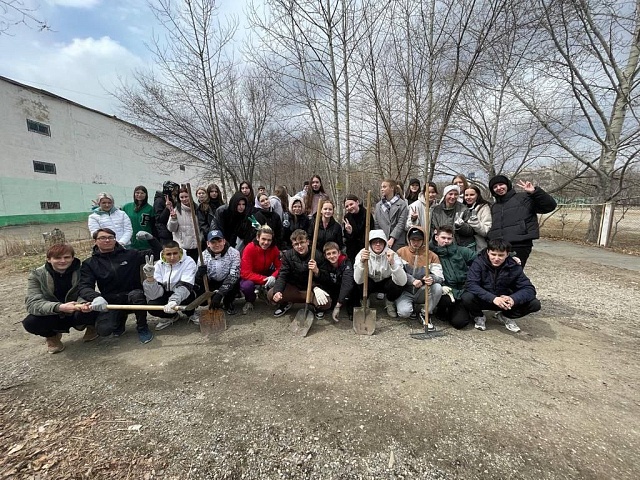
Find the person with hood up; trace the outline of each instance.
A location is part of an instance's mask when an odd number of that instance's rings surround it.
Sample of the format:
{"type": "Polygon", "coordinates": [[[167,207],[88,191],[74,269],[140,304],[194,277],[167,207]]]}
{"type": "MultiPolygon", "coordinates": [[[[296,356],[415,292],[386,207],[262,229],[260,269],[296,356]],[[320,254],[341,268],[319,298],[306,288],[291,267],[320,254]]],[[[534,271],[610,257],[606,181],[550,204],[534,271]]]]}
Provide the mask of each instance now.
{"type": "Polygon", "coordinates": [[[454,240],[457,245],[475,248],[475,232],[473,228],[469,223],[471,213],[467,207],[458,200],[460,195],[459,187],[456,185],[447,185],[443,191],[443,197],[440,203],[432,208],[430,218],[431,228],[431,232],[437,231],[444,226],[449,226],[453,228],[455,232],[454,240]]]}
{"type": "Polygon", "coordinates": [[[170,215],[170,209],[179,203],[179,193],[180,185],[170,180],[163,183],[162,191],[156,191],[154,198],[153,208],[156,219],[154,236],[162,243],[173,240],[173,236],[167,227],[170,215]]]}
{"type": "Polygon", "coordinates": [[[359,198],[353,194],[348,194],[345,199],[344,204],[345,216],[344,214],[343,225],[347,257],[353,264],[358,253],[362,249],[365,244],[366,222],[367,215],[369,215],[370,221],[370,225],[374,225],[374,219],[372,213],[367,210],[360,202],[359,198]]]}
{"type": "MultiPolygon", "coordinates": [[[[244,245],[252,240],[254,228],[249,218],[248,206],[253,207],[249,205],[247,197],[241,192],[236,192],[229,201],[229,203],[221,206],[216,210],[214,218],[210,226],[210,230],[218,230],[222,231],[225,239],[229,245],[241,251],[244,245]]],[[[258,223],[255,228],[259,227],[258,223]]]]}
{"type": "Polygon", "coordinates": [[[344,246],[342,226],[333,218],[335,206],[332,200],[325,199],[321,201],[317,212],[311,216],[308,234],[310,241],[313,241],[313,237],[316,215],[321,215],[318,232],[317,247],[318,251],[323,251],[324,245],[328,242],[332,242],[337,243],[341,251],[344,246]]]}
{"type": "Polygon", "coordinates": [[[195,299],[194,289],[197,266],[195,262],[177,242],[170,241],[164,244],[159,261],[153,263],[153,256],[147,257],[143,270],[146,279],[143,283],[143,290],[148,304],[155,305],[164,305],[164,311],[154,311],[154,315],[162,319],[156,325],[156,330],[163,330],[181,318],[187,318],[192,315],[193,311],[183,313],[176,310],[176,306],[188,304],[195,299]]]}
{"type": "Polygon", "coordinates": [[[443,285],[443,294],[437,306],[436,315],[441,319],[447,321],[456,329],[462,329],[470,322],[469,313],[460,300],[463,292],[467,276],[468,269],[476,256],[476,250],[454,244],[454,229],[449,225],[443,225],[437,232],[429,247],[430,251],[437,255],[442,266],[444,280],[443,285]]]}
{"type": "Polygon", "coordinates": [[[138,250],[145,250],[151,248],[147,240],[139,240],[136,236],[139,231],[144,231],[153,234],[155,226],[155,214],[153,208],[148,202],[148,192],[145,186],[139,185],[134,188],[133,201],[124,205],[122,209],[128,216],[131,222],[132,228],[132,238],[129,247],[138,250]]]}
{"type": "MultiPolygon", "coordinates": [[[[369,279],[368,294],[381,293],[386,293],[386,312],[392,319],[397,317],[395,302],[401,295],[407,282],[407,275],[403,266],[402,259],[388,246],[387,237],[383,230],[376,229],[369,232],[369,248],[364,248],[357,254],[354,266],[354,280],[357,285],[364,285],[364,264],[368,261],[368,275],[369,279]]],[[[362,288],[359,293],[362,298],[362,288]]]]}
{"type": "Polygon", "coordinates": [[[126,247],[130,244],[132,236],[132,225],[128,215],[124,211],[117,209],[114,205],[114,198],[110,193],[102,192],[98,194],[93,211],[89,216],[88,221],[88,226],[91,236],[101,228],[108,228],[115,232],[116,240],[119,244],[126,247]]]}
{"type": "Polygon", "coordinates": [[[256,238],[251,242],[247,244],[242,253],[240,267],[240,289],[244,296],[245,300],[245,304],[242,310],[242,314],[245,315],[253,310],[256,298],[255,287],[269,289],[274,286],[281,267],[280,251],[274,241],[274,233],[271,227],[267,225],[262,225],[257,231],[256,238]]]}
{"type": "MultiPolygon", "coordinates": [[[[407,276],[407,282],[401,295],[396,301],[396,308],[399,317],[404,318],[413,317],[416,312],[420,312],[420,316],[423,323],[425,318],[424,306],[425,300],[425,291],[429,286],[429,316],[433,313],[442,295],[442,289],[441,285],[444,281],[442,266],[437,255],[429,250],[427,259],[426,238],[423,228],[414,226],[409,228],[407,235],[407,246],[400,248],[397,253],[402,260],[407,276]]],[[[431,331],[435,329],[429,317],[426,329],[431,331]]]]}
{"type": "Polygon", "coordinates": [[[488,240],[502,238],[510,243],[512,249],[520,260],[523,270],[531,252],[534,240],[539,238],[539,227],[537,214],[551,213],[557,206],[556,200],[539,187],[535,187],[530,181],[519,181],[517,185],[522,188],[524,192],[516,192],[513,188],[512,182],[505,175],[496,175],[489,182],[489,188],[496,201],[491,207],[492,225],[487,235],[488,240]]]}
{"type": "Polygon", "coordinates": [[[515,319],[523,317],[529,314],[540,310],[542,304],[536,297],[536,290],[520,266],[509,254],[511,248],[510,244],[502,239],[494,239],[489,241],[486,249],[481,252],[468,270],[466,287],[462,297],[462,302],[474,318],[475,328],[482,331],[486,329],[486,318],[482,311],[487,310],[498,311],[496,318],[510,331],[516,333],[520,331],[520,327],[516,324],[515,319]]]}
{"type": "Polygon", "coordinates": [[[310,221],[308,216],[304,212],[304,200],[299,197],[295,196],[290,198],[290,203],[288,211],[284,212],[282,226],[283,226],[282,239],[282,246],[281,250],[287,250],[292,248],[291,241],[291,234],[296,230],[300,229],[305,231],[309,230],[310,221]]]}

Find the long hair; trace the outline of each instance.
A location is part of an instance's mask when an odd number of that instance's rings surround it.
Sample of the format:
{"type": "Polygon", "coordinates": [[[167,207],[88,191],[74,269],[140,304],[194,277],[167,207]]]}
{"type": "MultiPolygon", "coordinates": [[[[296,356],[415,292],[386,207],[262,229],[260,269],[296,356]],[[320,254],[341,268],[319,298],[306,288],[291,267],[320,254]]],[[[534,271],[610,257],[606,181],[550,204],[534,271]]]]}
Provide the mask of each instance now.
{"type": "Polygon", "coordinates": [[[311,209],[313,204],[313,198],[314,194],[313,187],[311,186],[314,179],[319,179],[320,185],[318,192],[324,194],[325,192],[322,181],[321,177],[318,175],[313,175],[309,181],[309,188],[306,195],[304,201],[305,206],[306,205],[307,209],[311,209]]]}
{"type": "MultiPolygon", "coordinates": [[[[182,207],[183,207],[182,203],[179,198],[179,197],[181,193],[185,193],[189,194],[189,193],[188,189],[184,186],[182,186],[179,190],[178,195],[178,199],[177,203],[175,207],[178,212],[182,213],[182,207]]],[[[194,205],[195,203],[191,197],[190,198],[190,205],[194,205]]]]}
{"type": "Polygon", "coordinates": [[[219,188],[217,184],[213,183],[212,183],[208,185],[206,189],[208,198],[209,199],[209,203],[212,203],[212,200],[210,196],[211,191],[215,191],[214,190],[218,192],[218,196],[217,198],[218,202],[218,206],[225,204],[221,189],[219,188]]]}
{"type": "Polygon", "coordinates": [[[283,213],[289,211],[288,206],[288,195],[287,188],[281,185],[276,187],[274,191],[274,195],[279,199],[282,206],[283,213]]]}
{"type": "Polygon", "coordinates": [[[461,191],[463,195],[465,189],[469,188],[469,183],[466,177],[462,174],[456,174],[452,179],[451,185],[452,183],[453,185],[456,179],[460,179],[463,183],[463,187],[461,191]]]}
{"type": "Polygon", "coordinates": [[[255,201],[255,193],[252,184],[248,181],[242,181],[239,186],[239,189],[240,193],[243,185],[247,185],[249,187],[250,193],[248,197],[248,202],[249,208],[254,205],[255,201]]]}
{"type": "MultiPolygon", "coordinates": [[[[474,204],[478,206],[482,205],[486,205],[485,204],[489,205],[489,202],[485,199],[483,197],[482,192],[479,187],[475,185],[471,185],[466,189],[471,189],[475,191],[477,195],[477,198],[474,204]]],[[[471,207],[471,204],[466,206],[471,207]]]]}
{"type": "Polygon", "coordinates": [[[394,193],[394,195],[398,195],[401,199],[404,199],[402,189],[399,184],[396,180],[388,179],[383,179],[381,183],[387,183],[391,186],[394,193]]]}
{"type": "Polygon", "coordinates": [[[142,185],[139,185],[134,188],[134,202],[135,206],[134,211],[137,212],[143,208],[144,206],[148,204],[148,192],[146,187],[142,185]],[[143,191],[145,194],[145,199],[141,201],[136,200],[135,195],[136,190],[137,191],[143,191]]]}

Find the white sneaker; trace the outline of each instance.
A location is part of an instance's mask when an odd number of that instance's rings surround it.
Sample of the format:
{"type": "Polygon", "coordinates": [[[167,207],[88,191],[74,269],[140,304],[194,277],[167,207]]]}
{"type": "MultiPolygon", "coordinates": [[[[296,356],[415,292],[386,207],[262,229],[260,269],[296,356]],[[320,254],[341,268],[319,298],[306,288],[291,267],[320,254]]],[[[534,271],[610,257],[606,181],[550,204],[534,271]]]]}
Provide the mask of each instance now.
{"type": "Polygon", "coordinates": [[[387,300],[386,303],[386,310],[389,317],[393,318],[397,318],[397,311],[396,307],[395,302],[387,300]]]}
{"type": "Polygon", "coordinates": [[[497,320],[504,324],[507,329],[512,332],[516,333],[520,331],[521,330],[520,328],[513,319],[506,317],[500,312],[496,315],[497,320]]]}
{"type": "Polygon", "coordinates": [[[156,325],[155,330],[162,330],[170,326],[180,318],[177,314],[169,318],[162,318],[156,325]]]}
{"type": "Polygon", "coordinates": [[[484,315],[477,317],[474,318],[475,328],[479,330],[484,331],[486,330],[486,318],[484,315]]]}
{"type": "Polygon", "coordinates": [[[194,323],[196,325],[200,325],[200,312],[199,310],[195,310],[193,314],[189,317],[189,321],[194,323]]]}

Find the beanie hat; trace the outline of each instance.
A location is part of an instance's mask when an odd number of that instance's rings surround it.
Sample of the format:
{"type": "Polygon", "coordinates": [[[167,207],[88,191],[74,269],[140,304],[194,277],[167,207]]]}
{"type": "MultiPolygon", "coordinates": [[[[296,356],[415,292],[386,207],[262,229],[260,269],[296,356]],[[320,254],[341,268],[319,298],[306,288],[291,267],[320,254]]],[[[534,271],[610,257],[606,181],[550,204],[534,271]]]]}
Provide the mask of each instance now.
{"type": "Polygon", "coordinates": [[[443,198],[446,197],[446,196],[450,191],[455,190],[458,195],[460,194],[460,190],[458,186],[456,185],[448,185],[444,188],[443,193],[443,198]]]}
{"type": "Polygon", "coordinates": [[[496,184],[503,183],[507,186],[507,191],[511,190],[512,188],[512,184],[511,182],[506,176],[502,175],[497,175],[490,179],[489,184],[489,188],[492,195],[494,194],[494,193],[493,189],[496,184]]]}

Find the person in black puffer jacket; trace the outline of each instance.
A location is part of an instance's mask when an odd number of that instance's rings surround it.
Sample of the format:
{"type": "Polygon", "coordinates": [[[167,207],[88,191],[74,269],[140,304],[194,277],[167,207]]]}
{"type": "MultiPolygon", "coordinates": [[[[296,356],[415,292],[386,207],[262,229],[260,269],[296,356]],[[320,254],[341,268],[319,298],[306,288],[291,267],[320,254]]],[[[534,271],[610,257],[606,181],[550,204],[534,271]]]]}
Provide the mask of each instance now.
{"type": "MultiPolygon", "coordinates": [[[[260,226],[267,225],[273,230],[273,244],[279,247],[282,246],[282,220],[278,213],[276,213],[270,203],[269,196],[265,193],[260,193],[257,198],[261,207],[253,213],[253,216],[259,224],[260,226]]],[[[258,229],[254,228],[253,233],[254,239],[258,229]]]]}
{"type": "Polygon", "coordinates": [[[539,238],[539,227],[537,215],[551,212],[556,208],[557,204],[553,197],[540,188],[535,186],[529,181],[519,181],[517,185],[524,189],[524,192],[516,192],[513,188],[512,183],[505,175],[497,175],[492,178],[489,183],[490,190],[495,199],[495,203],[491,206],[492,220],[492,226],[487,235],[488,240],[502,238],[511,244],[511,248],[521,261],[522,268],[524,268],[533,246],[533,240],[539,238]]]}
{"type": "Polygon", "coordinates": [[[179,203],[178,194],[180,187],[177,183],[170,181],[163,182],[163,191],[156,191],[154,198],[153,206],[155,217],[155,223],[154,236],[162,243],[173,240],[173,234],[167,229],[167,224],[170,214],[170,209],[167,205],[167,198],[173,207],[179,203]]]}
{"type": "Polygon", "coordinates": [[[365,244],[365,239],[366,219],[368,214],[370,219],[370,230],[375,228],[373,215],[362,205],[361,206],[357,196],[352,194],[348,194],[345,199],[344,204],[345,209],[344,224],[344,233],[347,256],[353,264],[357,255],[363,248],[368,248],[368,240],[365,244]]]}
{"type": "Polygon", "coordinates": [[[321,215],[318,232],[317,247],[318,251],[323,251],[324,245],[329,242],[335,242],[339,247],[340,251],[344,250],[344,245],[342,227],[333,217],[335,206],[331,200],[322,200],[318,207],[318,212],[311,216],[309,228],[307,232],[309,236],[310,241],[313,241],[313,236],[316,218],[317,214],[321,215]]]}

